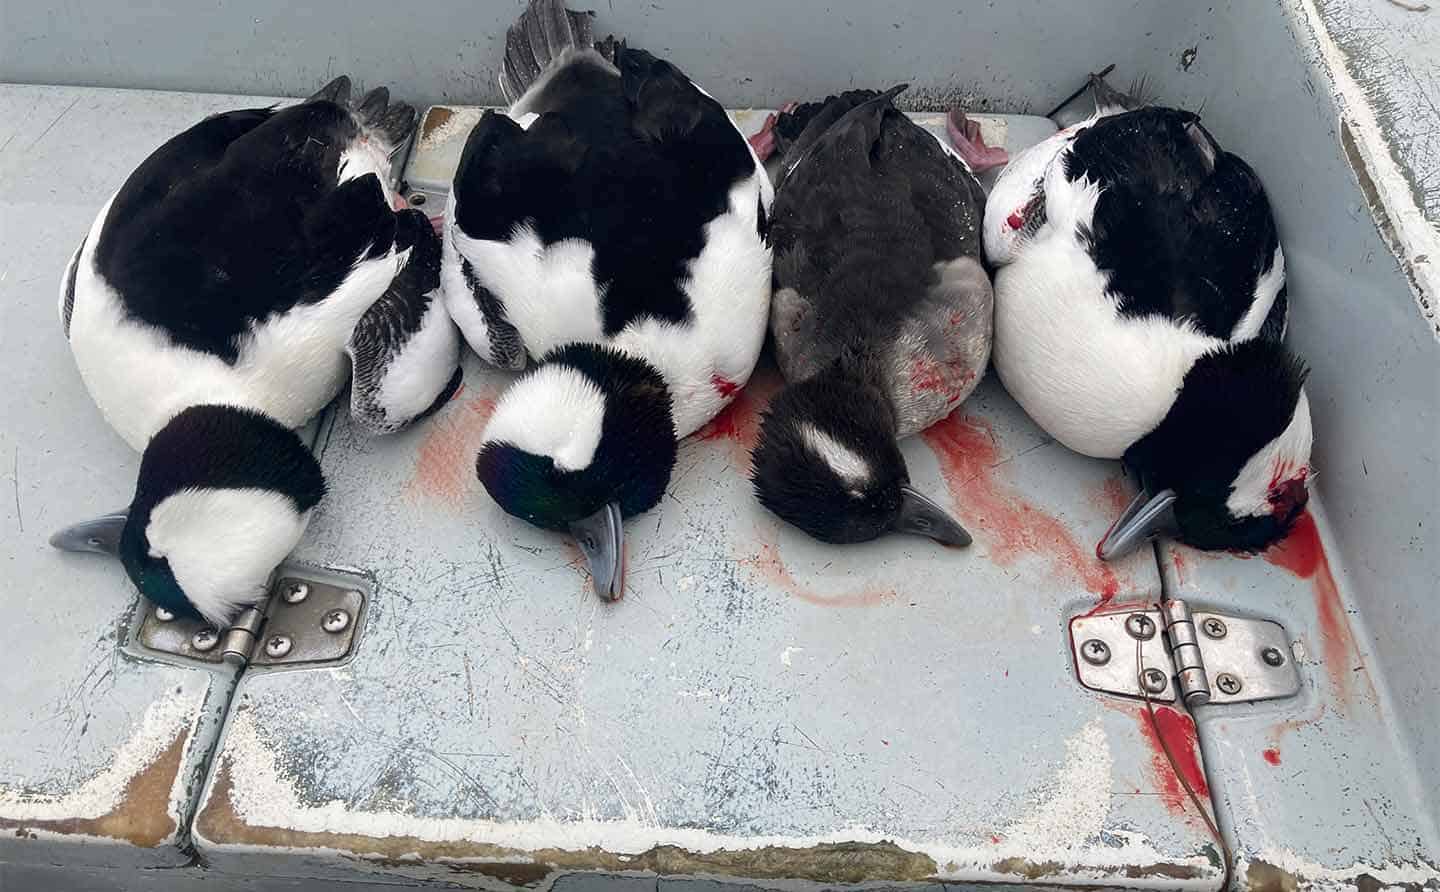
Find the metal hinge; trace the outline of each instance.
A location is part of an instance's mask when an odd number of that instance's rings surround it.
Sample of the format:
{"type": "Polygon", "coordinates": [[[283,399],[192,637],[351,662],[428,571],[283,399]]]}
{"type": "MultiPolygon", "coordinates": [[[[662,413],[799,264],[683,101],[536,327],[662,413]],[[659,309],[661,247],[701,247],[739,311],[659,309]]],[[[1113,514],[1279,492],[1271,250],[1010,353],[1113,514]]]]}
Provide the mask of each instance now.
{"type": "Polygon", "coordinates": [[[227,663],[238,666],[283,666],[333,663],[346,657],[354,646],[365,607],[367,580],[350,574],[307,568],[285,567],[278,572],[266,603],[243,611],[232,625],[221,631],[201,620],[174,616],[171,612],[144,602],[146,609],[135,637],[139,650],[207,663],[227,663]]]}
{"type": "Polygon", "coordinates": [[[1245,702],[1288,697],[1299,693],[1300,679],[1285,628],[1276,622],[1204,611],[1192,613],[1186,601],[1171,599],[1154,607],[1077,616],[1069,624],[1079,680],[1087,688],[1109,694],[1167,702],[1182,698],[1187,706],[1245,702]]]}

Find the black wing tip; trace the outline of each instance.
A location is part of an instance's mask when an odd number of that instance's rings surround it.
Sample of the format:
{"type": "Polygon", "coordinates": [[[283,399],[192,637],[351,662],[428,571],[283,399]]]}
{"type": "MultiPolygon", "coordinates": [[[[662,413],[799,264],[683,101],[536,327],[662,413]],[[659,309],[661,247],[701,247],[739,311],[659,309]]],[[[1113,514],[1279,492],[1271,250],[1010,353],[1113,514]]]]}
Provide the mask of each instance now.
{"type": "Polygon", "coordinates": [[[335,103],[343,106],[348,104],[352,90],[352,82],[350,76],[342,74],[329,82],[309,98],[306,102],[313,102],[326,101],[335,103]]]}

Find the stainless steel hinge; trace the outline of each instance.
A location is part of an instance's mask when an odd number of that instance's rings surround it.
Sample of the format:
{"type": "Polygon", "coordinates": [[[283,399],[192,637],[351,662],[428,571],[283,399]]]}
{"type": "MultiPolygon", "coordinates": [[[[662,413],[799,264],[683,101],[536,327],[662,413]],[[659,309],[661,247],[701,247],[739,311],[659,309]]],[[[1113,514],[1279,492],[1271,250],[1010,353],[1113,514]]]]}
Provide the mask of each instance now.
{"type": "Polygon", "coordinates": [[[139,650],[207,663],[227,663],[238,666],[283,666],[333,663],[346,657],[354,647],[365,607],[368,582],[364,578],[339,572],[287,566],[278,571],[266,603],[243,611],[234,623],[222,631],[202,620],[174,616],[170,611],[144,603],[145,611],[135,638],[139,650]]]}
{"type": "Polygon", "coordinates": [[[1285,628],[1276,622],[1204,611],[1192,613],[1187,601],[1171,599],[1158,606],[1076,616],[1069,625],[1078,678],[1086,688],[1109,694],[1167,702],[1182,698],[1188,707],[1290,697],[1300,692],[1300,678],[1285,628]]]}

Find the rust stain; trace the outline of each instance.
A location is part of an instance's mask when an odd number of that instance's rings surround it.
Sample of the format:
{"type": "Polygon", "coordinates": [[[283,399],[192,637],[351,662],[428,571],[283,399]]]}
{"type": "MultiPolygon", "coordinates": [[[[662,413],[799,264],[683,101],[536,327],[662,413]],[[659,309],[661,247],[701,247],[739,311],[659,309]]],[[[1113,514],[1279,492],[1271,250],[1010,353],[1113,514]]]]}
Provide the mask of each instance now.
{"type": "MultiPolygon", "coordinates": [[[[1036,862],[1022,857],[1010,857],[991,864],[992,870],[999,874],[1020,876],[1029,881],[1057,878],[1069,879],[1072,871],[1057,861],[1036,862]]],[[[1129,879],[1199,879],[1209,875],[1205,868],[1167,863],[1144,865],[1127,865],[1120,874],[1129,879]]],[[[1066,889],[1071,887],[1066,881],[1066,889]]]]}
{"type": "Polygon", "coordinates": [[[106,838],[126,842],[141,848],[155,848],[174,840],[177,828],[174,820],[169,814],[172,788],[180,772],[185,747],[189,739],[188,730],[182,730],[153,762],[129,781],[117,806],[108,813],[96,818],[74,818],[51,820],[14,820],[0,817],[0,830],[14,830],[17,837],[36,838],[35,830],[46,830],[66,835],[106,838]]]}
{"type": "Polygon", "coordinates": [[[740,560],[742,564],[751,568],[772,585],[807,603],[829,607],[865,607],[878,606],[898,600],[898,592],[892,587],[881,587],[848,593],[826,595],[814,591],[796,580],[785,564],[776,543],[766,539],[763,534],[758,537],[760,546],[759,552],[755,557],[740,560]]]}
{"type": "Polygon", "coordinates": [[[1027,553],[1047,557],[1054,575],[1074,581],[1106,602],[1115,597],[1122,586],[1112,566],[1099,560],[1092,549],[1082,548],[1061,521],[1028,502],[1000,478],[998,468],[1002,463],[998,442],[989,423],[960,410],[921,433],[938,460],[958,515],[977,526],[976,535],[987,542],[990,560],[1005,567],[1027,553]]]}
{"type": "Polygon", "coordinates": [[[696,853],[665,844],[635,855],[616,854],[594,847],[579,850],[545,849],[529,851],[470,840],[432,841],[410,836],[375,837],[359,834],[302,831],[249,824],[235,812],[233,797],[234,782],[228,757],[222,759],[211,796],[194,823],[198,834],[213,844],[336,850],[357,861],[401,868],[438,863],[453,871],[488,875],[514,885],[532,885],[557,872],[590,870],[615,872],[638,871],[670,875],[711,874],[759,879],[801,879],[827,883],[857,883],[877,880],[911,882],[934,880],[939,868],[932,858],[886,842],[825,844],[803,849],[776,847],[696,853]]]}
{"type": "Polygon", "coordinates": [[[422,141],[429,138],[433,131],[447,123],[453,115],[453,111],[445,107],[432,107],[423,122],[421,137],[422,141]]]}
{"type": "Polygon", "coordinates": [[[490,394],[482,394],[464,401],[453,400],[431,420],[425,437],[418,448],[415,466],[410,480],[405,484],[404,492],[408,500],[439,504],[458,511],[463,505],[472,488],[478,486],[475,468],[475,461],[486,426],[496,403],[490,394]]]}

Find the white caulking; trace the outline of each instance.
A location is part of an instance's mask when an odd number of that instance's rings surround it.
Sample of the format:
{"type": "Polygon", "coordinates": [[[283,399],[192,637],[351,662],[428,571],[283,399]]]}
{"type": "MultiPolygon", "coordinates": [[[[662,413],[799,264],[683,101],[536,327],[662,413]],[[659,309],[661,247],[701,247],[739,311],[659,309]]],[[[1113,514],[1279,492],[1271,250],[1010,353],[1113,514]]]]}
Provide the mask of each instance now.
{"type": "Polygon", "coordinates": [[[1172,878],[1126,878],[1126,885],[1137,888],[1200,889],[1207,885],[1206,874],[1215,870],[1203,853],[1186,858],[1158,851],[1138,833],[1113,827],[1105,830],[1122,844],[1076,848],[1075,833],[1088,832],[1104,822],[1080,816],[1078,803],[1104,810],[1112,798],[1108,784],[1113,763],[1099,718],[1091,721],[1066,743],[1066,758],[1055,778],[1055,789],[1034,811],[1010,827],[1011,837],[998,846],[977,838],[964,842],[908,840],[881,828],[855,825],[807,836],[736,836],[690,827],[668,827],[640,819],[627,807],[625,819],[562,821],[547,816],[538,820],[505,822],[489,820],[423,817],[412,813],[351,811],[341,798],[314,805],[303,802],[256,725],[252,711],[233,714],[223,751],[233,782],[230,797],[237,816],[251,826],[286,828],[301,832],[352,834],[377,838],[407,836],[426,841],[473,841],[526,852],[552,848],[577,852],[593,847],[619,855],[638,855],[657,846],[672,845],[697,854],[775,847],[805,849],[827,844],[892,842],[902,849],[926,855],[937,863],[941,880],[966,881],[995,878],[995,858],[1018,852],[1034,862],[1055,861],[1068,878],[1111,880],[1128,865],[1163,862],[1199,868],[1202,879],[1178,882],[1172,878]],[[1038,835],[1053,829],[1063,835],[1055,840],[1038,835]],[[1066,789],[1071,782],[1082,785],[1076,790],[1066,789]]]}
{"type": "Polygon", "coordinates": [[[110,764],[75,789],[61,794],[27,793],[0,787],[0,813],[10,820],[27,821],[45,821],[98,818],[112,812],[121,804],[124,793],[131,780],[155,762],[202,710],[203,692],[200,696],[170,695],[151,704],[128,739],[115,751],[110,764]]]}

